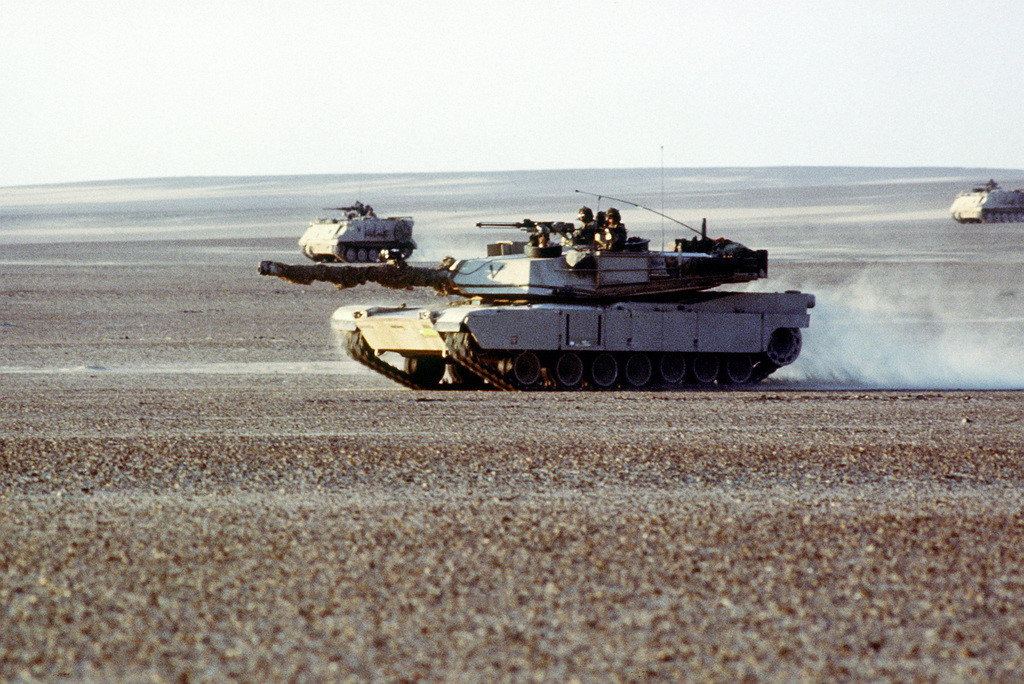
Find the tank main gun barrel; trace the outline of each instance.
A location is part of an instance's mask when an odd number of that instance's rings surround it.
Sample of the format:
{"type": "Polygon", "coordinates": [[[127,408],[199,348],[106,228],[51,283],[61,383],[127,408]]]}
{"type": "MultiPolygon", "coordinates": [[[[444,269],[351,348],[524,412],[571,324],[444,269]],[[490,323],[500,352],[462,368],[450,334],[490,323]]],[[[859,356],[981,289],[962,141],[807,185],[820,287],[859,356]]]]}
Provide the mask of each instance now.
{"type": "Polygon", "coordinates": [[[410,266],[403,263],[358,267],[321,264],[309,265],[292,265],[271,261],[261,261],[258,271],[262,275],[275,276],[299,284],[309,284],[315,281],[332,283],[340,289],[351,288],[371,282],[393,289],[411,289],[419,287],[433,288],[440,295],[456,294],[456,290],[451,280],[451,272],[443,265],[437,268],[427,268],[410,266]]]}

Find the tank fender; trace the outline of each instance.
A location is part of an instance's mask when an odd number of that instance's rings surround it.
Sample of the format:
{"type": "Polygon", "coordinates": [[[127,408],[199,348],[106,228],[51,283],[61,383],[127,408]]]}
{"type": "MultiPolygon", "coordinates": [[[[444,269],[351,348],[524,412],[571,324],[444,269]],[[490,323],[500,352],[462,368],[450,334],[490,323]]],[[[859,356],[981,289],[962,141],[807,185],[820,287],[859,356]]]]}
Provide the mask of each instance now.
{"type": "Polygon", "coordinates": [[[356,331],[358,328],[354,316],[354,312],[358,307],[346,307],[337,308],[332,315],[331,320],[331,326],[333,330],[356,331]]]}
{"type": "Polygon", "coordinates": [[[434,329],[438,332],[452,333],[457,332],[468,332],[467,319],[471,310],[466,308],[453,308],[443,311],[437,318],[434,323],[434,329]]]}
{"type": "Polygon", "coordinates": [[[375,315],[391,313],[399,311],[404,311],[408,308],[404,306],[394,307],[377,306],[373,307],[357,306],[343,306],[335,310],[331,318],[332,329],[339,330],[354,331],[358,329],[359,321],[375,315]]]}

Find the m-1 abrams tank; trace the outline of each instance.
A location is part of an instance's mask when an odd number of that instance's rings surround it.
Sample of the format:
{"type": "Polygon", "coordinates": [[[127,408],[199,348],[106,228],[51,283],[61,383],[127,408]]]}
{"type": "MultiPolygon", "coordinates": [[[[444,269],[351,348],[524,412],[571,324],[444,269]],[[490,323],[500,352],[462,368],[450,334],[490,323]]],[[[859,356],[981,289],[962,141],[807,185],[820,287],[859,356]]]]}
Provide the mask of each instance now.
{"type": "Polygon", "coordinates": [[[1024,222],[1024,190],[1020,189],[1010,191],[1004,190],[993,179],[985,184],[959,194],[949,208],[954,220],[960,223],[987,223],[1024,222]]]}
{"type": "Polygon", "coordinates": [[[487,257],[445,261],[437,268],[414,267],[399,260],[374,266],[288,265],[264,260],[258,271],[303,284],[324,280],[345,289],[369,282],[400,289],[426,287],[450,298],[447,304],[424,308],[365,305],[340,307],[330,321],[345,351],[358,362],[403,385],[417,389],[462,388],[495,388],[504,390],[637,388],[686,385],[742,386],[762,380],[776,370],[795,361],[801,349],[801,329],[807,327],[815,296],[798,292],[754,293],[715,290],[719,286],[767,277],[767,252],[751,250],[733,241],[708,239],[705,227],[694,239],[677,239],[672,251],[651,251],[646,239],[628,238],[621,224],[599,226],[581,209],[582,224],[526,221],[514,224],[489,224],[521,228],[532,233],[528,242],[499,242],[489,246],[487,257]]]}
{"type": "Polygon", "coordinates": [[[315,261],[364,262],[374,262],[379,260],[382,251],[396,251],[402,259],[408,258],[417,246],[412,238],[413,220],[408,217],[378,218],[371,206],[356,202],[353,206],[333,208],[329,210],[344,212],[341,218],[318,218],[312,222],[298,241],[304,255],[315,261]]]}

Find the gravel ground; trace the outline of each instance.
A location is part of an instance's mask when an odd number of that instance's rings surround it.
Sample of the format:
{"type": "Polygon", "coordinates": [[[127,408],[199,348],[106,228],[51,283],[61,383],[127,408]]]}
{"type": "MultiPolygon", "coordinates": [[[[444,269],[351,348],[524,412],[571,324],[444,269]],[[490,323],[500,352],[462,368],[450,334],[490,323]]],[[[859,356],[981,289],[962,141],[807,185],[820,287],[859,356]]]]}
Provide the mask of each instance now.
{"type": "Polygon", "coordinates": [[[1021,448],[1024,402],[1018,393],[682,392],[542,395],[355,390],[284,383],[155,381],[133,389],[105,379],[71,379],[37,391],[8,377],[0,426],[4,480],[0,494],[0,600],[6,607],[0,646],[3,678],[116,681],[317,680],[769,680],[1013,680],[1024,672],[1021,606],[1024,598],[1021,448]]]}
{"type": "Polygon", "coordinates": [[[31,263],[4,282],[1,348],[9,365],[0,380],[0,678],[6,681],[680,681],[1017,681],[1024,675],[1024,464],[1024,399],[1020,392],[809,391],[766,384],[753,391],[524,394],[406,391],[343,363],[329,373],[267,372],[261,363],[335,360],[325,318],[344,299],[330,289],[294,289],[213,268],[209,278],[179,266],[142,278],[145,261],[113,274],[100,258],[53,279],[31,263]],[[250,371],[211,372],[210,364],[250,364],[250,371]]]}

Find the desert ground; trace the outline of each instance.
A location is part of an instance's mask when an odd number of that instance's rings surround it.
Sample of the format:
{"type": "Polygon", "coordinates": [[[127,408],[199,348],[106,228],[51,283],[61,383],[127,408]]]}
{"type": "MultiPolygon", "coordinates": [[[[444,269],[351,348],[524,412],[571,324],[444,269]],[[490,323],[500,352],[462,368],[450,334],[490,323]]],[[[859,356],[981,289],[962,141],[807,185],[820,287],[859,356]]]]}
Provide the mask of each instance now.
{"type": "Polygon", "coordinates": [[[423,302],[427,295],[371,289],[341,293],[327,286],[300,287],[254,275],[257,261],[294,250],[294,239],[247,245],[212,241],[6,246],[0,288],[0,679],[7,681],[937,681],[1018,681],[1024,672],[1024,396],[1018,390],[852,389],[774,379],[748,390],[534,393],[409,391],[339,358],[326,321],[335,306],[360,299],[423,302]]]}

